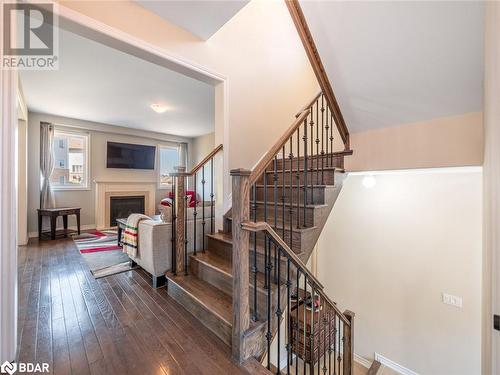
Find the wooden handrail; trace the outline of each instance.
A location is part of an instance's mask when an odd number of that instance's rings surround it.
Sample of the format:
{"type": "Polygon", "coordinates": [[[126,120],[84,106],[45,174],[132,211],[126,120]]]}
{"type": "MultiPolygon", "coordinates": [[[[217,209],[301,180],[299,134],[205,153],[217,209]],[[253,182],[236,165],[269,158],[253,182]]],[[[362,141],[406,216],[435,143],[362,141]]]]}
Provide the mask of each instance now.
{"type": "Polygon", "coordinates": [[[221,150],[223,149],[223,144],[220,144],[213,150],[201,161],[194,167],[191,170],[188,174],[191,175],[193,175],[199,170],[211,159],[221,150]]]}
{"type": "Polygon", "coordinates": [[[350,320],[339,310],[334,302],[325,294],[323,285],[321,283],[307,268],[307,267],[300,259],[290,248],[286,243],[274,230],[267,222],[256,222],[246,221],[241,223],[241,229],[253,232],[260,232],[264,231],[268,233],[276,244],[283,249],[283,250],[299,270],[304,274],[319,288],[317,291],[321,296],[335,311],[339,317],[345,324],[350,326],[350,320]]]}
{"type": "Polygon", "coordinates": [[[284,0],[287,6],[300,38],[318,81],[321,89],[324,94],[333,116],[337,127],[343,141],[346,150],[350,150],[349,139],[349,132],[347,127],[330,82],[326,73],[317,49],[301,8],[298,0],[284,0]]]}
{"type": "Polygon", "coordinates": [[[257,181],[257,180],[262,174],[278,152],[282,149],[283,145],[287,142],[297,129],[304,121],[310,113],[310,109],[305,109],[296,119],[293,123],[264,156],[258,163],[251,173],[249,179],[250,186],[257,181]]]}
{"type": "Polygon", "coordinates": [[[296,118],[300,116],[304,111],[312,107],[315,102],[319,99],[322,93],[321,91],[317,93],[311,101],[298,112],[297,113],[295,116],[296,118]]]}

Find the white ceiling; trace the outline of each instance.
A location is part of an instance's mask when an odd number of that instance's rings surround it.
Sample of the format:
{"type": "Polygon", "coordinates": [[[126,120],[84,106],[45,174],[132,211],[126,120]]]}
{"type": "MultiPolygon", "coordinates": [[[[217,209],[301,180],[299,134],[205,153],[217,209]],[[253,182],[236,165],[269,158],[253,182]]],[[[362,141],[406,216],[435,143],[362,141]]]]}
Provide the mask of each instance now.
{"type": "Polygon", "coordinates": [[[59,71],[21,71],[21,79],[29,110],[32,111],[138,129],[188,137],[200,136],[214,131],[214,88],[206,83],[201,82],[61,29],[59,39],[59,71]],[[167,105],[171,110],[161,114],[156,113],[148,107],[155,102],[167,105]]]}
{"type": "Polygon", "coordinates": [[[136,0],[137,3],[161,17],[174,24],[188,31],[203,40],[207,40],[214,34],[240,10],[250,1],[248,0],[204,0],[200,1],[190,0],[189,1],[183,0],[179,1],[169,0],[136,0]]]}
{"type": "Polygon", "coordinates": [[[455,1],[444,2],[406,1],[399,2],[319,1],[308,0],[300,2],[349,129],[353,132],[427,120],[433,118],[482,110],[483,50],[483,3],[455,1]]]}

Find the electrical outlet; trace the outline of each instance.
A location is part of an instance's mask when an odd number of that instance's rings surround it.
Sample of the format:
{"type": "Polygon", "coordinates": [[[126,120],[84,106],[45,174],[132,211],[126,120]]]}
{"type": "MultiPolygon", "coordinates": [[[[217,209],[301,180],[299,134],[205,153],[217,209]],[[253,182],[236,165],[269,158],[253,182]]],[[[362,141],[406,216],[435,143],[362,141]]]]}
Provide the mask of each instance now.
{"type": "Polygon", "coordinates": [[[462,298],[460,297],[445,293],[443,293],[442,296],[442,301],[445,305],[446,304],[460,308],[462,308],[463,304],[462,298]]]}

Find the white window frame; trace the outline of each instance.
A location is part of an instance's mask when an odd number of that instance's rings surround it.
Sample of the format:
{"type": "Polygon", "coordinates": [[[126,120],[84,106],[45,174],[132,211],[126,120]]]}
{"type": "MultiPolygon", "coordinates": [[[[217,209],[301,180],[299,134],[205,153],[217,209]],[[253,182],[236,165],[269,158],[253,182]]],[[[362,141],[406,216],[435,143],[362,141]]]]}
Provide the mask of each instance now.
{"type": "Polygon", "coordinates": [[[57,134],[68,136],[76,136],[84,137],[85,141],[84,170],[85,181],[85,185],[74,186],[64,185],[51,185],[52,191],[86,191],[91,190],[90,185],[90,157],[91,137],[90,133],[85,131],[77,131],[62,129],[55,127],[54,132],[55,137],[57,132],[57,134]]]}
{"type": "Polygon", "coordinates": [[[167,189],[171,189],[172,188],[172,184],[162,184],[161,181],[161,150],[164,149],[173,149],[177,151],[179,153],[179,146],[169,145],[160,144],[156,146],[158,151],[157,154],[157,164],[158,168],[157,175],[157,186],[159,190],[167,189]]]}

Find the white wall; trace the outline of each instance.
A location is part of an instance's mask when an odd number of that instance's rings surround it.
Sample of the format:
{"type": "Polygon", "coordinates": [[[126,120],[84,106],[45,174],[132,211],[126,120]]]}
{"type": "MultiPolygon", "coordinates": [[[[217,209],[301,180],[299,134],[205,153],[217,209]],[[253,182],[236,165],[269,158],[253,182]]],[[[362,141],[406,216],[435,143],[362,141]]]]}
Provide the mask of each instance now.
{"type": "Polygon", "coordinates": [[[351,175],[346,179],[343,189],[318,242],[318,275],[333,300],[337,301],[341,309],[349,309],[355,312],[355,353],[371,360],[376,352],[420,374],[480,374],[481,335],[482,175],[480,168],[444,169],[404,171],[387,174],[376,175],[376,185],[369,190],[362,185],[363,176],[351,175]],[[463,309],[452,307],[441,302],[443,291],[463,298],[463,309]]]}
{"type": "MultiPolygon", "coordinates": [[[[40,121],[52,122],[57,125],[65,125],[78,127],[90,133],[90,189],[74,191],[55,190],[56,205],[60,207],[70,207],[74,206],[81,207],[81,225],[91,226],[95,224],[95,185],[92,181],[120,181],[157,182],[158,170],[140,170],[110,169],[106,168],[106,141],[111,141],[127,143],[139,143],[147,145],[173,145],[177,142],[187,142],[190,149],[191,139],[181,137],[123,128],[110,125],[94,123],[85,121],[35,113],[30,112],[28,124],[28,143],[29,147],[28,156],[28,179],[29,183],[28,192],[28,223],[29,231],[33,236],[37,229],[37,219],[36,210],[39,206],[39,169],[40,121]]],[[[167,195],[167,189],[156,189],[156,202],[167,195]]],[[[75,225],[74,217],[70,217],[69,224],[75,225]]]]}
{"type": "Polygon", "coordinates": [[[485,137],[484,172],[484,228],[483,307],[484,311],[483,318],[483,366],[482,370],[484,374],[500,374],[500,333],[492,328],[492,314],[500,314],[500,239],[499,235],[500,217],[500,85],[500,3],[491,1],[486,4],[485,59],[485,72],[484,115],[485,137]]]}

